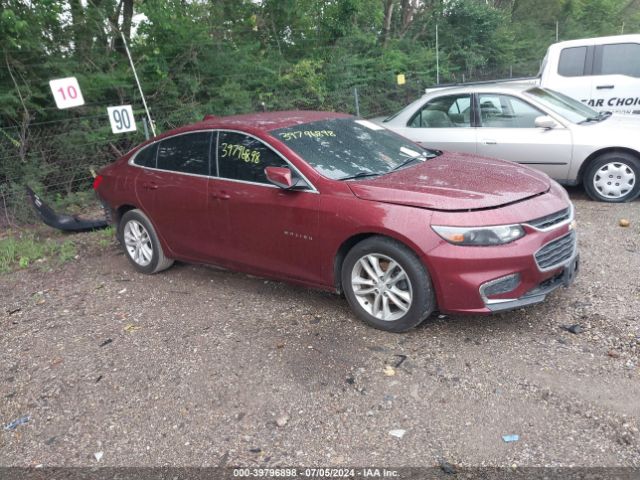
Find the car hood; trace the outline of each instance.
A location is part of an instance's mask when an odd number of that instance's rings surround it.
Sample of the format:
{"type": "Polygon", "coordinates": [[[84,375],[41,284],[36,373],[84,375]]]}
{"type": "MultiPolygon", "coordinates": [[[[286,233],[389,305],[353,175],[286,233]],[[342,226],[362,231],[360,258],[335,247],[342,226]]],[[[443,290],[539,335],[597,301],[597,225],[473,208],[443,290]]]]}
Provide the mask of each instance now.
{"type": "Polygon", "coordinates": [[[414,166],[371,179],[347,181],[354,195],[360,199],[413,206],[429,209],[447,211],[488,209],[517,202],[549,191],[551,179],[543,173],[509,162],[493,159],[483,158],[467,154],[448,152],[414,166]]]}
{"type": "Polygon", "coordinates": [[[621,114],[614,114],[607,119],[597,124],[597,126],[618,128],[619,127],[629,127],[637,129],[640,128],[640,115],[634,114],[636,115],[628,114],[629,115],[621,114]]]}
{"type": "Polygon", "coordinates": [[[596,123],[578,124],[577,127],[572,129],[574,133],[574,144],[581,145],[587,145],[600,148],[605,147],[614,146],[630,148],[637,150],[640,146],[640,139],[638,139],[638,133],[640,130],[640,115],[627,115],[615,114],[603,121],[596,123]]]}

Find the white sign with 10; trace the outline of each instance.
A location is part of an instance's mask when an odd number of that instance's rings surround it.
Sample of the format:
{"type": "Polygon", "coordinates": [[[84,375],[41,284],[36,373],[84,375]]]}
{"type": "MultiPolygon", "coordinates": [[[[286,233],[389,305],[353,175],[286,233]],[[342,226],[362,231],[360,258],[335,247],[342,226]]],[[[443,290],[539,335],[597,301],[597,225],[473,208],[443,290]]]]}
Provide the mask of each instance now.
{"type": "Polygon", "coordinates": [[[85,103],[76,77],[69,77],[65,78],[50,80],[50,86],[58,109],[64,109],[83,105],[85,103]]]}

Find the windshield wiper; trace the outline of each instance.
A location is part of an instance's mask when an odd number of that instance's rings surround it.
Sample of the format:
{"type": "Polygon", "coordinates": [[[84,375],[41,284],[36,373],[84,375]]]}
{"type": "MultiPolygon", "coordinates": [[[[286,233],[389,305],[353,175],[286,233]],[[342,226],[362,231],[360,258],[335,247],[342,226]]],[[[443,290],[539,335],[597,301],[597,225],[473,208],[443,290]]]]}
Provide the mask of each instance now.
{"type": "Polygon", "coordinates": [[[390,172],[399,170],[400,169],[404,167],[417,160],[425,161],[427,157],[425,156],[422,156],[418,157],[413,157],[409,158],[403,162],[396,166],[391,169],[390,172]]]}
{"type": "Polygon", "coordinates": [[[409,158],[403,162],[396,166],[391,169],[390,172],[398,170],[412,163],[413,161],[418,160],[425,161],[436,157],[443,152],[437,151],[433,151],[433,153],[425,151],[418,156],[414,156],[409,158]]]}
{"type": "Polygon", "coordinates": [[[608,111],[602,111],[596,116],[588,117],[584,120],[579,122],[579,124],[581,124],[593,122],[599,122],[604,120],[612,115],[612,112],[608,111]]]}
{"type": "Polygon", "coordinates": [[[383,175],[383,174],[387,172],[359,172],[355,174],[339,178],[337,179],[340,180],[345,180],[375,176],[383,175]]]}

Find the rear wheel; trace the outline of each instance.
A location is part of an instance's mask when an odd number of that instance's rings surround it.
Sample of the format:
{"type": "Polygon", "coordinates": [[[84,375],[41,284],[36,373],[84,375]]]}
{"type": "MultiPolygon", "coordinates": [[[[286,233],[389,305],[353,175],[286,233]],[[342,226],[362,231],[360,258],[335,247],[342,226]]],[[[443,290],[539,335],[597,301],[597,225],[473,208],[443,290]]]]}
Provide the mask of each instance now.
{"type": "Polygon", "coordinates": [[[159,272],[168,268],[173,264],[173,260],[166,257],[165,256],[153,226],[147,216],[141,210],[133,209],[124,214],[119,224],[118,235],[119,239],[123,246],[128,259],[137,270],[143,273],[150,274],[159,272]]]}
{"type": "Polygon", "coordinates": [[[346,256],[342,266],[341,279],[346,298],[355,314],[366,323],[378,329],[394,332],[402,332],[417,326],[429,316],[435,307],[435,299],[429,277],[424,266],[414,253],[405,246],[389,238],[376,236],[364,240],[353,247],[346,256]]]}
{"type": "Polygon", "coordinates": [[[585,190],[592,199],[599,201],[614,203],[624,202],[632,200],[640,194],[640,161],[632,155],[624,152],[612,152],[597,157],[587,168],[584,180],[585,190]]]}

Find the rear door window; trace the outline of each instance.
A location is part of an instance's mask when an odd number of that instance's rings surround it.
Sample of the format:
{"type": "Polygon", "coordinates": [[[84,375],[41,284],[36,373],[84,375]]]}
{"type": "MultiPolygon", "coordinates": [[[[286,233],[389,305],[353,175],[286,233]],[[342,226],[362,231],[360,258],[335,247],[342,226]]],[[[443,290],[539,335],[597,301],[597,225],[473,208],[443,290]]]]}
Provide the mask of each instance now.
{"type": "Polygon", "coordinates": [[[233,132],[219,132],[217,156],[218,160],[219,177],[250,182],[269,184],[264,171],[267,166],[285,167],[289,166],[286,161],[270,148],[258,139],[244,134],[233,132]]]}
{"type": "Polygon", "coordinates": [[[604,75],[625,75],[633,77],[640,78],[640,44],[632,43],[622,43],[618,44],[613,44],[603,45],[596,48],[595,69],[595,74],[604,75]]]}
{"type": "Polygon", "coordinates": [[[558,74],[567,77],[583,76],[584,74],[587,51],[587,46],[577,47],[566,48],[561,51],[558,67],[558,74]]]}
{"type": "Polygon", "coordinates": [[[471,96],[467,94],[451,95],[434,98],[425,104],[412,118],[408,123],[408,127],[413,128],[445,128],[470,127],[471,123],[471,96]]]}
{"type": "Polygon", "coordinates": [[[209,175],[209,155],[212,132],[197,132],[195,133],[183,134],[174,136],[161,141],[159,145],[157,159],[157,168],[159,169],[183,173],[202,175],[209,175]]]}

